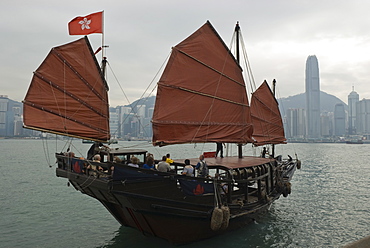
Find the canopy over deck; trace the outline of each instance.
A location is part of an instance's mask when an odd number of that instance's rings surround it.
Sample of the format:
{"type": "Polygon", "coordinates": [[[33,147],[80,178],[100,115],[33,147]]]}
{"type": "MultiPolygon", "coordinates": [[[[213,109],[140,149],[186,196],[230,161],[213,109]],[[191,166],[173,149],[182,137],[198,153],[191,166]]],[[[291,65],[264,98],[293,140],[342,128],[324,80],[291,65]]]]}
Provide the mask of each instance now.
{"type": "MultiPolygon", "coordinates": [[[[225,169],[232,169],[245,168],[259,165],[269,163],[274,161],[274,159],[257,157],[249,156],[244,156],[243,158],[239,158],[236,156],[232,156],[234,157],[227,157],[221,158],[217,157],[213,158],[205,158],[205,160],[209,168],[216,167],[225,167],[225,169]]],[[[193,158],[189,159],[191,165],[195,165],[199,162],[199,158],[193,158]]],[[[175,162],[182,163],[185,161],[183,160],[175,160],[175,162]]]]}

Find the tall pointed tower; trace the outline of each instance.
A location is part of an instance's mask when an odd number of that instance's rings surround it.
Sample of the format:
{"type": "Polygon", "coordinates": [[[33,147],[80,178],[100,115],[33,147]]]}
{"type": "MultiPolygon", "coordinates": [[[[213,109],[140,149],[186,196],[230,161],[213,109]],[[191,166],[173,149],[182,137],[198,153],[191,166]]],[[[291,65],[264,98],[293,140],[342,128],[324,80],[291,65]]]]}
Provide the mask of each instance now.
{"type": "Polygon", "coordinates": [[[320,87],[319,72],[318,61],[315,55],[311,55],[307,57],[306,66],[305,79],[306,93],[306,102],[307,124],[307,138],[321,138],[320,111],[320,87]]]}
{"type": "Polygon", "coordinates": [[[348,128],[348,133],[351,135],[356,134],[356,105],[359,101],[359,95],[358,93],[354,91],[354,86],[352,87],[352,91],[348,96],[348,107],[349,111],[348,114],[349,119],[348,128]]]}

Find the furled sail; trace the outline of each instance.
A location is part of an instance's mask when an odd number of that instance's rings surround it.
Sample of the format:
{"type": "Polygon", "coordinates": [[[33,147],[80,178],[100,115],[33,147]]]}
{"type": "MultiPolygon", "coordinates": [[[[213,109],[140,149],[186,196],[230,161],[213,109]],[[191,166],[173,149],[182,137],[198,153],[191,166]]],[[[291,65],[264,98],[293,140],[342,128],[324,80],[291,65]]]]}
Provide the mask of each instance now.
{"type": "Polygon", "coordinates": [[[283,124],[280,112],[278,107],[278,103],[266,81],[264,81],[258,89],[252,94],[251,101],[251,112],[252,120],[254,128],[253,133],[253,138],[257,141],[253,144],[257,146],[269,144],[280,144],[285,143],[286,140],[284,132],[283,124]]]}
{"type": "Polygon", "coordinates": [[[67,136],[71,136],[80,138],[104,141],[109,140],[110,136],[109,131],[109,120],[108,87],[100,69],[87,37],[72,42],[61,46],[53,47],[43,62],[34,73],[32,80],[24,101],[24,126],[28,128],[67,136]]]}
{"type": "Polygon", "coordinates": [[[229,50],[211,24],[207,22],[200,28],[186,39],[174,47],[168,62],[158,84],[156,102],[152,121],[153,125],[153,144],[160,145],[187,143],[214,142],[239,143],[253,142],[251,137],[253,129],[251,123],[250,110],[242,70],[229,50]]]}

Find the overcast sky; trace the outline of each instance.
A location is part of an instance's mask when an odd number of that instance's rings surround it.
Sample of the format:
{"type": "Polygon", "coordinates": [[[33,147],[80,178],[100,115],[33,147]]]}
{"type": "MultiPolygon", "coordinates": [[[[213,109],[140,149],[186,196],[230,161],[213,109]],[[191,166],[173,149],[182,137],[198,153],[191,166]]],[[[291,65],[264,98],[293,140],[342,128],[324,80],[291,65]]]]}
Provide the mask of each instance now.
{"type": "MultiPolygon", "coordinates": [[[[8,95],[12,100],[23,101],[33,73],[41,63],[52,47],[72,41],[82,37],[68,35],[67,23],[73,18],[104,10],[105,28],[105,43],[110,46],[106,52],[111,67],[117,79],[108,75],[110,89],[111,106],[128,104],[116,80],[131,101],[138,99],[156,75],[169,54],[171,47],[180,42],[209,20],[226,43],[230,44],[235,24],[239,20],[256,84],[265,79],[269,82],[276,78],[278,82],[278,97],[285,97],[305,92],[305,65],[308,55],[316,55],[319,63],[321,90],[338,97],[347,103],[347,97],[353,86],[360,97],[370,99],[369,79],[370,69],[370,1],[358,0],[243,0],[236,1],[194,0],[151,0],[143,1],[137,0],[43,1],[38,0],[26,1],[14,0],[2,5],[0,12],[1,20],[0,27],[0,47],[2,56],[0,69],[1,77],[0,95],[8,95]]],[[[94,50],[101,45],[101,34],[93,34],[89,36],[94,50]]]]}

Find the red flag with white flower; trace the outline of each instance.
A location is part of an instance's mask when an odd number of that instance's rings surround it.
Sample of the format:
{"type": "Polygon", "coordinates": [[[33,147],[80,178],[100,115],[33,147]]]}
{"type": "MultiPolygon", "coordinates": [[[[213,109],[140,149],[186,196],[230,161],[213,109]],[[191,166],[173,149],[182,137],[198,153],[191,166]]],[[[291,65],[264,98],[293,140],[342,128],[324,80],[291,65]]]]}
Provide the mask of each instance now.
{"type": "Polygon", "coordinates": [[[100,12],[94,13],[81,17],[76,17],[68,23],[69,33],[71,35],[87,35],[93,33],[103,33],[103,11],[100,12]]]}

